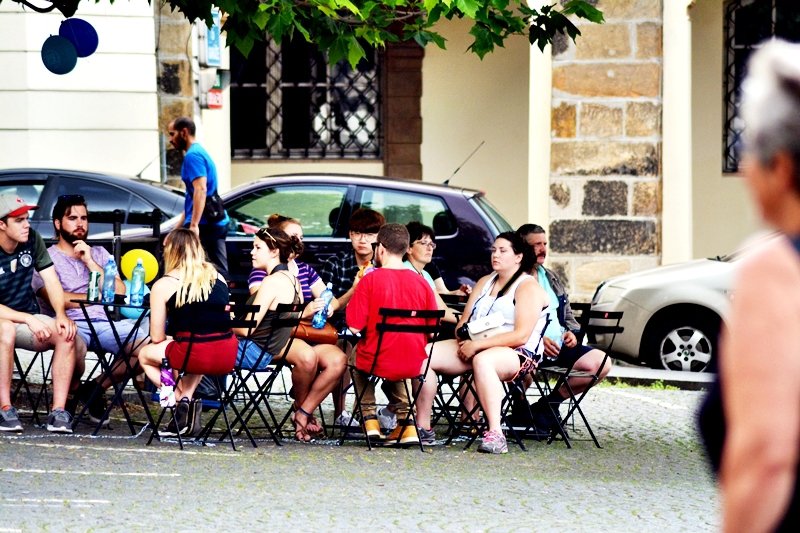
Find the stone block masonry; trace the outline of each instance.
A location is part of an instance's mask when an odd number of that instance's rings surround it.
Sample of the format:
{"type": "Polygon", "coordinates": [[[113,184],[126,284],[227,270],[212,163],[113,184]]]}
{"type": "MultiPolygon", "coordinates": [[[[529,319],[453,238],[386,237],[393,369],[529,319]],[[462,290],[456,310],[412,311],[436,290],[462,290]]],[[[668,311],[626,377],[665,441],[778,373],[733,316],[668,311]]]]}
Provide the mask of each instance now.
{"type": "Polygon", "coordinates": [[[577,301],[588,301],[603,276],[608,277],[660,263],[661,186],[662,28],[662,0],[597,0],[597,7],[604,12],[606,24],[598,25],[575,21],[582,33],[577,43],[560,39],[553,47],[553,64],[549,230],[550,262],[567,281],[571,297],[577,301]]]}

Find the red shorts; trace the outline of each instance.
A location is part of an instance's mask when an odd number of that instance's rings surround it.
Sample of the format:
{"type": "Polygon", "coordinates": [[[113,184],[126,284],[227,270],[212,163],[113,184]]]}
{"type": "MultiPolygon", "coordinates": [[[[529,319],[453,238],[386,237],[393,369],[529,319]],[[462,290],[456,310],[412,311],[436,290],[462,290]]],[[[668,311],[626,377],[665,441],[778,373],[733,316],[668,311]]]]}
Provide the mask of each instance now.
{"type": "MultiPolygon", "coordinates": [[[[238,346],[238,341],[233,332],[202,335],[194,334],[186,372],[192,374],[224,375],[231,372],[235,363],[238,346]]],[[[189,339],[190,333],[179,332],[166,348],[166,356],[172,368],[180,370],[183,366],[187,351],[190,345],[189,339]]]]}

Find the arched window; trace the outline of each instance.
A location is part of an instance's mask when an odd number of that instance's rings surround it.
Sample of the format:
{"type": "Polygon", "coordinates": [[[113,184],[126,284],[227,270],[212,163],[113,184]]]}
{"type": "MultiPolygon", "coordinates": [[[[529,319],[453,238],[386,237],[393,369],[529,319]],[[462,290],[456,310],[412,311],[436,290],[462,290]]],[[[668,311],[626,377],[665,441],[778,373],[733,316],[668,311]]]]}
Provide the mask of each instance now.
{"type": "Polygon", "coordinates": [[[741,84],[746,74],[746,63],[751,54],[765,40],[776,37],[795,42],[800,42],[800,3],[796,0],[728,0],[725,5],[725,50],[726,54],[724,88],[725,108],[723,136],[723,172],[736,172],[739,165],[743,124],[739,114],[741,84]]]}

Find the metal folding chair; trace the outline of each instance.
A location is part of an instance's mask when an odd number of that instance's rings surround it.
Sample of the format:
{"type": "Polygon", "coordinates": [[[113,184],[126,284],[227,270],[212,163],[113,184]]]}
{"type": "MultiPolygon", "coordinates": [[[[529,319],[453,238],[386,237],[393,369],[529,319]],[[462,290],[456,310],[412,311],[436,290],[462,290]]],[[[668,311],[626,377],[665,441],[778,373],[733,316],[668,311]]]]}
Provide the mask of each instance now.
{"type": "Polygon", "coordinates": [[[599,380],[603,369],[607,363],[617,334],[621,333],[624,329],[620,324],[623,312],[596,311],[576,305],[571,306],[582,311],[579,321],[581,325],[581,332],[578,339],[580,343],[585,335],[588,344],[604,351],[604,356],[595,373],[577,370],[571,368],[554,366],[544,367],[538,370],[538,376],[543,379],[533,379],[540,394],[547,395],[550,390],[556,390],[563,386],[568,394],[568,406],[567,411],[563,418],[558,417],[558,407],[548,404],[553,418],[560,421],[557,427],[552,428],[547,443],[551,443],[560,436],[567,447],[571,447],[570,438],[566,430],[567,423],[576,413],[581,419],[596,447],[601,448],[598,440],[581,407],[581,403],[589,391],[599,380]],[[580,393],[576,395],[569,382],[570,378],[583,378],[591,380],[591,384],[580,393]],[[554,379],[555,383],[550,389],[548,379],[554,379]]]}
{"type": "Polygon", "coordinates": [[[12,404],[16,403],[20,393],[24,391],[25,395],[25,400],[30,407],[32,412],[31,418],[36,425],[41,424],[38,411],[40,406],[44,405],[46,415],[49,410],[50,404],[49,384],[52,361],[52,356],[47,360],[43,351],[35,352],[34,353],[27,365],[22,362],[16,350],[14,350],[14,360],[15,372],[19,377],[16,387],[11,390],[11,400],[12,404]],[[38,391],[32,390],[30,380],[31,374],[34,370],[38,370],[41,374],[42,378],[42,382],[38,391]]]}
{"type": "MultiPolygon", "coordinates": [[[[467,435],[468,439],[464,449],[468,449],[486,428],[485,419],[475,419],[474,415],[483,411],[481,403],[474,385],[474,377],[471,371],[461,376],[460,385],[460,391],[452,390],[452,396],[459,407],[459,413],[462,415],[451,432],[448,443],[458,435],[467,435]],[[474,399],[475,404],[471,409],[464,406],[464,398],[470,394],[474,399]]],[[[522,450],[526,449],[521,437],[526,433],[517,431],[508,417],[513,398],[517,391],[524,389],[522,384],[526,376],[535,374],[536,369],[519,373],[513,381],[503,382],[505,393],[500,408],[502,425],[522,450]]],[[[538,339],[537,348],[543,342],[544,334],[550,321],[548,317],[538,339]]],[[[447,385],[447,380],[443,380],[439,386],[447,385]]],[[[438,391],[437,396],[442,393],[438,391]]]]}
{"type": "MultiPolygon", "coordinates": [[[[367,381],[377,386],[378,382],[387,378],[376,373],[377,364],[380,357],[402,357],[404,354],[390,354],[380,348],[387,333],[406,335],[424,335],[431,340],[425,361],[425,365],[421,374],[406,376],[402,379],[406,394],[409,399],[409,407],[407,416],[402,420],[398,420],[398,425],[406,425],[411,421],[417,426],[415,411],[415,407],[419,389],[424,382],[430,363],[430,356],[432,345],[436,342],[441,320],[444,315],[444,310],[423,310],[379,308],[380,321],[376,326],[378,337],[376,348],[370,372],[365,372],[356,368],[355,364],[349,365],[355,396],[354,410],[363,422],[364,418],[362,403],[366,388],[358,389],[355,373],[360,372],[366,375],[367,381]],[[409,381],[416,380],[420,383],[420,387],[409,387],[409,381]]],[[[368,449],[372,449],[372,438],[365,432],[368,449]]],[[[340,439],[340,446],[344,441],[347,435],[343,433],[340,439]]],[[[424,451],[423,443],[419,441],[420,450],[424,451]]],[[[398,435],[397,444],[402,436],[401,431],[398,435]]]]}
{"type": "MultiPolygon", "coordinates": [[[[227,391],[228,402],[236,414],[230,427],[237,429],[237,435],[244,431],[249,437],[254,447],[256,446],[253,432],[262,429],[266,429],[274,443],[280,447],[280,429],[291,414],[287,413],[279,422],[268,398],[274,394],[271,390],[277,379],[282,376],[282,369],[287,366],[286,357],[294,340],[290,337],[281,354],[274,354],[273,362],[265,368],[259,369],[260,364],[267,352],[264,347],[269,345],[269,337],[263,344],[259,355],[253,367],[246,367],[236,364],[231,373],[231,382],[227,391]],[[260,425],[250,424],[255,416],[260,425]],[[237,400],[244,405],[239,407],[234,404],[237,400]]],[[[297,327],[306,304],[278,304],[275,310],[266,312],[273,315],[271,335],[284,328],[293,329],[297,327]]],[[[246,328],[252,333],[258,324],[251,318],[257,311],[259,306],[239,304],[235,321],[246,320],[236,327],[246,328]]],[[[206,428],[213,427],[216,416],[207,423],[206,428]]]]}
{"type": "MultiPolygon", "coordinates": [[[[215,400],[219,402],[219,406],[212,420],[216,420],[217,416],[222,413],[226,429],[220,441],[227,435],[233,450],[236,449],[226,408],[230,405],[227,395],[227,390],[223,383],[229,372],[222,374],[204,374],[211,377],[214,385],[216,396],[215,400]]],[[[175,381],[177,386],[190,368],[192,350],[197,338],[193,332],[188,339],[187,351],[182,365],[178,372],[178,376],[175,381]]],[[[175,419],[177,404],[174,406],[162,407],[159,416],[153,426],[147,445],[151,444],[152,440],[157,437],[161,439],[159,435],[159,428],[167,412],[171,413],[173,420],[175,419]]],[[[208,436],[207,425],[194,440],[205,444],[208,436]]],[[[181,451],[183,448],[183,438],[178,430],[177,438],[181,451]]],[[[252,446],[256,446],[252,436],[248,433],[252,446]]],[[[231,306],[223,305],[227,312],[231,306]]],[[[211,309],[215,307],[208,305],[211,309]]]]}

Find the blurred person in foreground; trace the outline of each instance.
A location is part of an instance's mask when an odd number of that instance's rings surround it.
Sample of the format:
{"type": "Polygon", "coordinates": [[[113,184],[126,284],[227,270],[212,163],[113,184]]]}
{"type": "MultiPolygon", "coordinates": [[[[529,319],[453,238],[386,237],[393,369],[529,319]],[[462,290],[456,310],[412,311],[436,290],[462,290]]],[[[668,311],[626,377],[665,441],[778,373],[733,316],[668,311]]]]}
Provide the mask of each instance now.
{"type": "Polygon", "coordinates": [[[724,418],[727,428],[722,454],[720,477],[723,500],[723,530],[729,532],[789,531],[798,517],[798,452],[800,448],[800,45],[777,41],[768,43],[751,58],[748,78],[743,87],[743,115],[746,126],[746,154],[743,164],[747,186],[763,220],[783,234],[752,253],[742,263],[737,275],[730,319],[721,341],[720,375],[724,418]]]}

